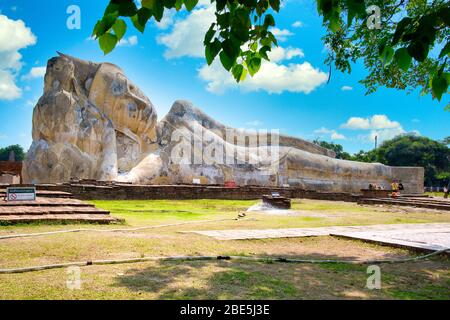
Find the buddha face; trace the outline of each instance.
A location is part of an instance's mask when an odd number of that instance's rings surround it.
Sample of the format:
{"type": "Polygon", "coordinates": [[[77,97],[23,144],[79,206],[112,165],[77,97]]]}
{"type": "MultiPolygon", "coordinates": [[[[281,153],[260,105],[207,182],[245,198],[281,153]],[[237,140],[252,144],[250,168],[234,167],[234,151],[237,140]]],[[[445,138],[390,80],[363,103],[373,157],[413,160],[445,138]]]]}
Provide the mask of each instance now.
{"type": "Polygon", "coordinates": [[[65,57],[58,57],[48,60],[47,71],[45,78],[45,92],[59,90],[71,91],[73,85],[74,73],[75,67],[73,62],[69,59],[65,57]]]}
{"type": "Polygon", "coordinates": [[[94,77],[86,80],[89,93],[89,101],[98,107],[111,121],[116,132],[117,151],[119,170],[125,172],[130,170],[150,152],[157,148],[156,125],[157,115],[153,105],[147,97],[132,83],[126,78],[121,69],[114,65],[107,63],[100,65],[94,77]]]}
{"type": "Polygon", "coordinates": [[[100,67],[90,85],[89,92],[89,100],[93,102],[113,123],[116,130],[126,135],[138,143],[145,149],[145,145],[151,144],[156,142],[155,126],[156,126],[157,115],[153,105],[147,97],[132,83],[124,76],[123,71],[116,66],[108,63],[103,63],[100,67]]]}

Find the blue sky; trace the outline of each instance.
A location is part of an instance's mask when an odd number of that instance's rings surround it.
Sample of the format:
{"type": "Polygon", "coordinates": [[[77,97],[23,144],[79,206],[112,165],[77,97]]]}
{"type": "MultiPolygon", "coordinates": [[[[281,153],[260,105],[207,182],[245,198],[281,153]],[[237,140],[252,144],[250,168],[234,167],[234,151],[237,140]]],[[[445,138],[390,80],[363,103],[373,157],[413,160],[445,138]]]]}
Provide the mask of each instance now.
{"type": "Polygon", "coordinates": [[[105,57],[96,42],[89,39],[94,24],[100,17],[108,1],[67,0],[17,1],[0,0],[0,147],[17,143],[28,149],[31,142],[32,110],[43,90],[43,73],[47,61],[58,51],[95,62],[112,62],[122,67],[129,78],[141,88],[154,104],[161,120],[176,99],[188,99],[208,114],[225,124],[239,128],[278,129],[283,133],[311,140],[317,138],[342,144],[348,152],[372,149],[375,134],[382,140],[407,131],[438,139],[450,135],[450,113],[443,110],[448,101],[432,101],[430,96],[421,97],[417,91],[408,94],[403,91],[381,88],[376,93],[366,96],[364,87],[357,82],[367,74],[361,64],[354,65],[352,75],[333,72],[330,83],[326,83],[328,69],[323,62],[326,56],[321,38],[324,32],[313,1],[305,0],[287,0],[277,18],[277,30],[273,30],[281,39],[280,46],[272,55],[272,62],[265,65],[256,77],[237,86],[217,64],[207,68],[202,57],[201,37],[210,22],[212,11],[206,6],[199,6],[193,13],[182,12],[175,15],[170,12],[162,24],[151,23],[143,36],[130,26],[124,40],[114,52],[105,57]],[[67,29],[67,7],[77,5],[81,10],[81,30],[67,29]]]}

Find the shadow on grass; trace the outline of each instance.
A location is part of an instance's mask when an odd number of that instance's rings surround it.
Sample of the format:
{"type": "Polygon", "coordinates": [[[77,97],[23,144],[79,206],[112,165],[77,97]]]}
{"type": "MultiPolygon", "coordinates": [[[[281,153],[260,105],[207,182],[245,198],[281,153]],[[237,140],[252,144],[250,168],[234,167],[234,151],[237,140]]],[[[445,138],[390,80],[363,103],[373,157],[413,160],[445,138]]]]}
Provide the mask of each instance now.
{"type": "MultiPolygon", "coordinates": [[[[347,299],[416,299],[447,299],[450,295],[450,277],[434,279],[427,268],[435,268],[444,273],[448,268],[448,261],[430,261],[434,265],[413,264],[381,265],[382,290],[371,290],[366,288],[368,274],[366,265],[355,265],[340,263],[306,264],[229,261],[213,261],[158,262],[144,269],[130,269],[122,276],[116,278],[115,286],[127,288],[135,293],[146,292],[154,293],[158,299],[347,299]]],[[[335,259],[335,256],[317,255],[301,256],[302,259],[335,259]]],[[[352,260],[356,257],[346,256],[339,259],[352,260]]],[[[288,258],[300,258],[292,256],[284,256],[288,258]]],[[[386,255],[386,260],[392,256],[386,255]]]]}

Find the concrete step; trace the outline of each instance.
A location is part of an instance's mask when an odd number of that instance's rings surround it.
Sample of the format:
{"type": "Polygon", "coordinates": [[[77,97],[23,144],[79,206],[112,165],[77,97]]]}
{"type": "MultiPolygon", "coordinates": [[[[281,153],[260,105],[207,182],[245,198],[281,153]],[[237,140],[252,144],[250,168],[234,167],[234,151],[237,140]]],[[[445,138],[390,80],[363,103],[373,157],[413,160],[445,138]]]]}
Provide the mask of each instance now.
{"type": "Polygon", "coordinates": [[[423,208],[441,210],[450,211],[450,204],[446,201],[440,201],[428,202],[421,200],[420,201],[416,200],[397,199],[387,198],[360,198],[358,201],[359,204],[381,204],[390,205],[407,206],[423,208]]]}
{"type": "Polygon", "coordinates": [[[115,218],[108,215],[100,214],[56,214],[58,215],[50,214],[45,215],[20,215],[0,216],[0,225],[22,224],[29,223],[93,223],[101,224],[120,223],[124,221],[121,219],[115,218]]]}
{"type": "Polygon", "coordinates": [[[8,201],[0,200],[0,207],[9,207],[18,206],[25,207],[23,206],[30,207],[58,207],[62,206],[83,207],[94,207],[94,205],[80,200],[67,198],[53,198],[37,197],[36,201],[8,201]]]}
{"type": "Polygon", "coordinates": [[[84,207],[68,206],[46,207],[24,206],[0,206],[0,216],[19,215],[50,215],[48,214],[57,215],[67,215],[74,214],[78,215],[87,214],[92,214],[109,215],[110,212],[105,210],[94,208],[96,207],[84,207]]]}

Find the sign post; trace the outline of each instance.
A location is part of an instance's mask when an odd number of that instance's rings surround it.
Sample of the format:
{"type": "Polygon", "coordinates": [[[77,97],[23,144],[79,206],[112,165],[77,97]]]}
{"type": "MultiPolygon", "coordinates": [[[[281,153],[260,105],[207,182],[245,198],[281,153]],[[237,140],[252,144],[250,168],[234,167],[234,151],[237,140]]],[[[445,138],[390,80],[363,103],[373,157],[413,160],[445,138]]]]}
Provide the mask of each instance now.
{"type": "Polygon", "coordinates": [[[6,199],[8,202],[11,201],[35,201],[36,199],[36,188],[34,187],[8,187],[7,190],[7,195],[6,199]]]}

